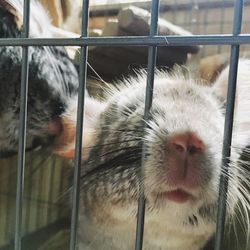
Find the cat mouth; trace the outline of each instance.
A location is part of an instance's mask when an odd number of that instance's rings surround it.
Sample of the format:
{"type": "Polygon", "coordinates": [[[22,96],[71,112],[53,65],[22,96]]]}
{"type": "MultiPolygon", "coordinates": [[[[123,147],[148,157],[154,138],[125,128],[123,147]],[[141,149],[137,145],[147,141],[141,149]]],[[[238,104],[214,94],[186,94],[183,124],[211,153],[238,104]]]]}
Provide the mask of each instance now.
{"type": "Polygon", "coordinates": [[[167,191],[157,194],[158,198],[165,200],[166,200],[180,204],[186,203],[186,202],[194,200],[196,198],[193,195],[186,191],[182,189],[179,188],[174,190],[168,191],[167,191]]]}

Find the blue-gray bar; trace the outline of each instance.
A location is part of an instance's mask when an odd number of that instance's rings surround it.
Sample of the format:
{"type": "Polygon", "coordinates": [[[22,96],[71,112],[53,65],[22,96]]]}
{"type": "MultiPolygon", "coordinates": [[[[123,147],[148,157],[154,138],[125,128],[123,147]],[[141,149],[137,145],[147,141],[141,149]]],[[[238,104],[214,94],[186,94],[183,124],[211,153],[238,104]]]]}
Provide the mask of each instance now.
{"type": "MultiPolygon", "coordinates": [[[[232,135],[233,123],[234,109],[236,88],[237,74],[239,54],[239,45],[233,45],[231,49],[230,65],[228,83],[228,90],[226,110],[225,118],[224,135],[222,155],[222,169],[223,173],[220,178],[220,184],[218,205],[217,222],[216,234],[215,239],[215,250],[220,250],[222,246],[224,237],[224,231],[226,210],[228,183],[229,160],[231,153],[231,147],[232,135]]],[[[243,0],[238,0],[235,2],[234,13],[234,19],[233,34],[237,35],[241,33],[242,18],[243,6],[243,0]]]]}
{"type": "MultiPolygon", "coordinates": [[[[70,238],[70,250],[75,250],[77,247],[77,239],[78,219],[79,211],[80,189],[80,182],[82,155],[82,142],[83,130],[84,108],[84,101],[86,85],[87,65],[87,59],[88,53],[86,45],[81,47],[80,60],[79,84],[78,99],[77,113],[76,136],[75,163],[73,184],[72,205],[71,229],[70,238]]],[[[88,37],[88,27],[89,5],[89,0],[83,0],[82,17],[82,37],[88,37]]]]}
{"type": "MultiPolygon", "coordinates": [[[[144,121],[148,121],[149,112],[152,105],[153,94],[154,80],[154,76],[156,61],[156,54],[157,48],[153,45],[149,47],[148,54],[147,80],[145,100],[144,121]]],[[[143,182],[144,168],[142,167],[141,174],[141,185],[139,186],[140,190],[140,196],[138,202],[137,222],[136,235],[135,250],[141,250],[143,246],[144,223],[145,217],[145,206],[144,187],[143,182]]],[[[151,20],[150,33],[150,37],[157,35],[158,27],[159,4],[159,0],[152,0],[151,11],[151,20]]],[[[143,145],[142,154],[142,165],[144,166],[146,154],[146,150],[145,145],[143,145]]],[[[146,124],[143,125],[146,126],[146,124]]]]}
{"type": "Polygon", "coordinates": [[[246,34],[237,36],[228,34],[224,34],[222,35],[205,35],[183,36],[158,36],[150,37],[144,36],[116,37],[95,37],[63,38],[55,38],[51,39],[47,38],[6,38],[0,38],[0,46],[154,46],[173,46],[214,45],[227,45],[250,44],[250,35],[246,34]]]}
{"type": "MultiPolygon", "coordinates": [[[[24,180],[25,158],[26,136],[27,107],[28,85],[28,72],[29,68],[28,57],[28,47],[24,46],[22,50],[22,57],[21,80],[20,101],[19,136],[18,155],[17,178],[16,201],[16,213],[15,236],[15,243],[14,250],[21,250],[22,230],[22,218],[23,198],[24,180]]],[[[22,36],[27,38],[29,35],[29,28],[30,6],[30,0],[24,0],[23,15],[23,23],[22,36]]]]}

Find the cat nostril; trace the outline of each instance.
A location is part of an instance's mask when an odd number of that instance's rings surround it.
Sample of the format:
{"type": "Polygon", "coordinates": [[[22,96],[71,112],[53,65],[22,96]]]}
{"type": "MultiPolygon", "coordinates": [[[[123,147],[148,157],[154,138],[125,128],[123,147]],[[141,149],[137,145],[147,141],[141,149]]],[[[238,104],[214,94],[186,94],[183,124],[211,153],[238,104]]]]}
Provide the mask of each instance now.
{"type": "Polygon", "coordinates": [[[202,140],[194,133],[187,132],[185,133],[176,134],[170,138],[170,143],[171,147],[177,151],[179,153],[186,153],[190,155],[193,155],[197,153],[201,153],[205,150],[205,146],[202,140]]]}
{"type": "Polygon", "coordinates": [[[188,146],[188,150],[187,150],[190,155],[192,155],[196,153],[202,152],[202,149],[193,145],[189,145],[191,146],[188,146]]]}
{"type": "Polygon", "coordinates": [[[186,150],[186,149],[185,145],[183,145],[173,142],[172,144],[175,149],[179,152],[185,152],[186,150]]]}

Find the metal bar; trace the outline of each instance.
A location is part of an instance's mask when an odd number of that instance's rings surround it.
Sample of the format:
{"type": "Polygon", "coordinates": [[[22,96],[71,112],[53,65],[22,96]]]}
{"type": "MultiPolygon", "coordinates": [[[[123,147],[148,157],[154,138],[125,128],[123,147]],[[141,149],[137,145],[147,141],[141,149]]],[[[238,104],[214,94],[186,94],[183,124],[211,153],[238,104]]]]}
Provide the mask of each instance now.
{"type": "Polygon", "coordinates": [[[229,34],[221,35],[217,35],[204,35],[182,36],[159,36],[149,37],[145,36],[135,37],[134,36],[128,37],[105,37],[71,38],[57,38],[53,39],[37,38],[28,38],[30,39],[22,38],[15,39],[5,38],[0,38],[0,46],[126,46],[153,46],[151,45],[160,46],[178,46],[201,45],[227,45],[250,44],[250,35],[244,34],[237,36],[229,34]]]}
{"type": "Polygon", "coordinates": [[[189,12],[188,12],[187,11],[186,16],[187,14],[188,13],[188,19],[187,22],[189,23],[190,27],[189,31],[190,29],[190,33],[191,31],[193,34],[194,30],[194,25],[193,21],[195,8],[195,0],[190,0],[190,8],[189,12]]]}
{"type": "MultiPolygon", "coordinates": [[[[78,96],[77,117],[76,132],[75,155],[75,163],[73,184],[72,207],[71,227],[70,238],[70,250],[75,250],[77,246],[77,239],[78,219],[79,211],[80,189],[80,180],[82,156],[82,140],[83,130],[84,108],[84,101],[86,85],[87,65],[88,47],[85,45],[81,47],[80,60],[79,85],[78,96]]],[[[89,5],[89,0],[84,0],[82,10],[82,37],[88,37],[88,27],[89,5]]]]}
{"type": "MultiPolygon", "coordinates": [[[[221,15],[220,30],[220,34],[223,34],[224,30],[225,20],[225,8],[223,5],[221,8],[221,15]]],[[[218,46],[218,48],[217,52],[220,53],[221,53],[222,47],[220,46],[218,46]]],[[[224,4],[225,2],[225,0],[221,0],[223,1],[224,4]]]]}
{"type": "MultiPolygon", "coordinates": [[[[28,47],[23,46],[22,51],[22,57],[21,80],[20,99],[19,134],[18,156],[17,177],[16,202],[16,211],[15,234],[15,243],[14,250],[21,250],[22,230],[22,214],[23,198],[24,180],[25,158],[26,134],[27,109],[28,84],[28,72],[29,68],[28,57],[28,47]]],[[[23,13],[23,19],[22,36],[27,38],[29,35],[30,0],[24,0],[23,13]]]]}
{"type": "MultiPolygon", "coordinates": [[[[210,23],[209,21],[208,23],[208,14],[209,10],[210,9],[206,8],[204,10],[204,17],[203,22],[204,20],[203,24],[204,30],[204,34],[207,35],[207,28],[210,23]]],[[[201,58],[204,57],[205,53],[206,55],[206,50],[207,48],[205,47],[203,48],[202,49],[201,58]]]]}
{"type": "MultiPolygon", "coordinates": [[[[149,112],[152,105],[153,92],[154,82],[154,75],[156,62],[156,58],[157,46],[150,46],[148,52],[147,82],[146,89],[145,101],[144,116],[144,121],[148,121],[149,112]]],[[[140,196],[138,202],[137,222],[136,233],[135,250],[141,250],[143,246],[144,225],[145,215],[145,207],[144,186],[143,181],[141,181],[141,185],[139,186],[140,190],[140,196]]],[[[159,2],[159,0],[152,0],[151,7],[151,18],[150,33],[150,37],[157,35],[158,29],[159,2]]],[[[145,162],[146,152],[145,145],[143,145],[142,154],[142,166],[143,166],[145,162]]],[[[141,172],[142,178],[144,174],[143,168],[142,168],[141,172]]],[[[146,124],[143,125],[146,126],[146,124]]]]}
{"type": "MultiPolygon", "coordinates": [[[[227,101],[225,119],[224,133],[223,148],[222,152],[223,156],[222,163],[222,169],[225,174],[221,174],[220,180],[219,197],[218,204],[217,223],[215,241],[215,250],[220,250],[222,246],[224,236],[224,232],[226,209],[226,205],[228,186],[228,176],[227,174],[229,170],[229,160],[231,153],[231,147],[233,123],[234,110],[236,87],[237,76],[239,53],[239,45],[235,45],[231,47],[230,67],[229,71],[228,88],[227,101]]],[[[234,13],[234,19],[233,34],[236,35],[241,33],[242,18],[243,6],[243,0],[238,0],[235,2],[234,13]]]]}

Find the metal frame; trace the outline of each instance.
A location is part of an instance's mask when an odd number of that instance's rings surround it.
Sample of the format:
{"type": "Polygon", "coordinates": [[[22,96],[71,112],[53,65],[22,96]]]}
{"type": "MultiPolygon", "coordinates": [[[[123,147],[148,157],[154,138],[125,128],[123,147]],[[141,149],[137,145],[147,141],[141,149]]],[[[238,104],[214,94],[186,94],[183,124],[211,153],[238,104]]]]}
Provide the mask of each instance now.
{"type": "MultiPolygon", "coordinates": [[[[21,80],[20,111],[19,132],[19,136],[18,161],[17,178],[16,201],[16,213],[15,236],[15,250],[21,249],[22,229],[21,231],[22,225],[23,197],[24,181],[25,159],[26,132],[27,110],[28,88],[28,73],[29,69],[28,58],[28,47],[23,46],[22,53],[22,59],[21,80]]],[[[23,37],[28,37],[29,35],[30,6],[29,0],[24,0],[23,19],[23,28],[22,33],[23,37]]]]}
{"type": "MultiPolygon", "coordinates": [[[[225,171],[226,175],[228,174],[229,164],[229,159],[231,155],[231,146],[232,136],[233,122],[234,110],[236,87],[237,75],[239,54],[240,44],[231,46],[230,69],[229,68],[228,88],[227,101],[225,118],[224,133],[223,145],[222,154],[223,155],[222,162],[222,169],[225,171]]],[[[222,175],[221,174],[220,180],[219,199],[218,203],[217,224],[215,242],[215,250],[220,250],[222,244],[224,232],[225,219],[226,209],[226,203],[228,187],[228,176],[222,175]]],[[[242,19],[243,9],[243,0],[235,1],[234,14],[234,18],[233,35],[238,36],[241,32],[242,19]]]]}
{"type": "MultiPolygon", "coordinates": [[[[152,105],[153,92],[154,84],[154,77],[156,62],[156,56],[157,48],[155,45],[151,45],[148,50],[148,66],[146,92],[145,103],[144,114],[144,118],[145,123],[149,117],[149,112],[152,105]]],[[[136,235],[135,250],[141,250],[143,246],[144,218],[145,220],[145,206],[144,187],[143,182],[141,182],[140,189],[140,196],[138,200],[138,209],[137,222],[136,235]]],[[[158,29],[159,1],[160,0],[152,1],[151,12],[151,18],[150,33],[150,37],[157,35],[158,29]]],[[[146,156],[146,150],[143,144],[142,151],[142,165],[144,165],[144,161],[146,156]]],[[[141,179],[143,179],[144,174],[141,170],[141,179]]],[[[146,124],[143,125],[146,127],[146,124]]]]}
{"type": "MultiPolygon", "coordinates": [[[[79,208],[80,186],[80,182],[82,151],[82,138],[83,130],[84,108],[84,100],[86,84],[87,70],[87,64],[88,48],[85,44],[85,46],[81,46],[80,59],[80,64],[79,87],[78,98],[77,117],[76,138],[75,161],[74,181],[73,186],[73,193],[72,204],[73,202],[72,211],[71,225],[70,246],[70,250],[76,249],[77,237],[77,232],[78,218],[79,208]]],[[[82,13],[84,13],[82,19],[82,32],[81,37],[88,37],[88,32],[89,0],[84,0],[83,3],[82,13]]]]}
{"type": "Polygon", "coordinates": [[[250,44],[250,35],[246,34],[234,35],[228,34],[223,35],[204,35],[182,36],[157,36],[151,37],[147,36],[133,37],[135,36],[127,37],[90,37],[68,38],[27,38],[0,38],[0,46],[126,46],[168,46],[178,46],[201,45],[237,45],[250,44]]]}
{"type": "MultiPolygon", "coordinates": [[[[150,36],[146,37],[129,37],[89,38],[87,30],[88,26],[89,0],[85,0],[83,6],[82,34],[80,38],[64,39],[40,39],[28,38],[29,32],[29,23],[30,5],[29,0],[24,0],[23,38],[0,39],[0,46],[23,46],[22,65],[21,88],[20,131],[19,144],[16,207],[15,246],[15,250],[21,250],[21,245],[22,233],[21,229],[22,221],[22,205],[23,197],[25,156],[27,105],[28,75],[28,46],[39,46],[60,45],[64,46],[73,45],[81,46],[80,77],[80,84],[78,101],[77,124],[77,133],[73,196],[72,200],[73,206],[72,212],[70,250],[75,250],[77,241],[77,222],[79,206],[79,181],[81,162],[82,132],[84,107],[84,98],[86,79],[86,69],[88,50],[88,45],[117,46],[121,46],[140,45],[149,46],[148,62],[147,90],[146,95],[144,119],[147,120],[148,114],[152,103],[155,61],[157,46],[205,45],[232,45],[231,54],[228,93],[228,99],[226,111],[223,147],[223,166],[227,166],[229,162],[226,160],[230,155],[230,150],[232,131],[234,105],[239,49],[241,44],[250,44],[250,35],[240,35],[242,19],[243,4],[243,0],[236,0],[235,5],[234,26],[232,35],[205,35],[180,37],[170,36],[157,36],[157,24],[159,9],[159,0],[152,0],[151,10],[151,27],[150,36]]],[[[215,250],[220,250],[223,237],[226,208],[226,197],[228,180],[224,174],[221,178],[218,217],[215,250]]],[[[138,208],[138,213],[137,234],[135,246],[135,250],[141,250],[143,243],[143,232],[144,224],[145,202],[142,188],[138,208]]],[[[224,169],[228,172],[228,167],[224,169]]]]}

